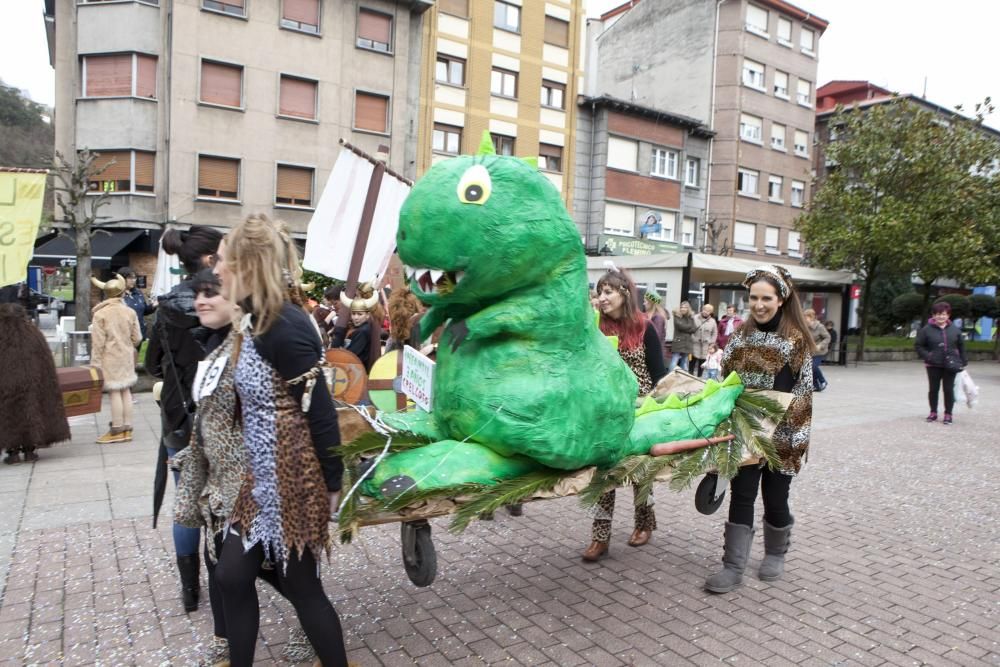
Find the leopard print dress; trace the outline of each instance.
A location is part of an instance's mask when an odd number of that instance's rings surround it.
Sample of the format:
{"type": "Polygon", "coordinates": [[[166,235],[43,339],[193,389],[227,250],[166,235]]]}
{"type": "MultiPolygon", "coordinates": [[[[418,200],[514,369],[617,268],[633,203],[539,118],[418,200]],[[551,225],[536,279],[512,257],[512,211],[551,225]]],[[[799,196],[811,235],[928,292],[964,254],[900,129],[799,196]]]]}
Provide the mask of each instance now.
{"type": "Polygon", "coordinates": [[[316,558],[329,550],[330,542],[328,523],[330,510],[327,489],[311,438],[308,421],[300,403],[291,395],[289,386],[270,363],[259,354],[251,336],[245,335],[241,343],[239,358],[234,371],[235,388],[241,404],[245,450],[248,470],[230,518],[230,524],[238,526],[246,550],[260,543],[268,560],[286,563],[293,552],[298,551],[300,556],[308,548],[316,558]]]}

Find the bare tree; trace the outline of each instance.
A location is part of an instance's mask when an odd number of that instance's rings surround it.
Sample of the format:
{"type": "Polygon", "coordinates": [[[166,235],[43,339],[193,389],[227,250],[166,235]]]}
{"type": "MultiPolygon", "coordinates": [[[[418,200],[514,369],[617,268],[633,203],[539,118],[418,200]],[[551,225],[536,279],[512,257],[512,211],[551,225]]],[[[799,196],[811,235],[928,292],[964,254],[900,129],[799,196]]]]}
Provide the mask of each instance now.
{"type": "Polygon", "coordinates": [[[98,215],[100,207],[110,203],[108,192],[92,193],[88,183],[110,166],[113,162],[100,167],[94,167],[98,155],[85,148],[77,154],[75,160],[70,161],[56,150],[52,173],[56,183],[56,201],[64,228],[60,233],[71,237],[75,241],[77,259],[75,285],[75,323],[77,330],[85,330],[89,327],[91,307],[90,301],[91,285],[90,281],[92,261],[91,242],[94,235],[102,231],[96,227],[98,221],[110,217],[98,215]]]}
{"type": "Polygon", "coordinates": [[[729,226],[727,223],[718,220],[715,216],[710,214],[706,218],[701,227],[703,234],[703,252],[710,254],[716,254],[726,256],[731,254],[731,249],[729,245],[727,233],[729,226]]]}

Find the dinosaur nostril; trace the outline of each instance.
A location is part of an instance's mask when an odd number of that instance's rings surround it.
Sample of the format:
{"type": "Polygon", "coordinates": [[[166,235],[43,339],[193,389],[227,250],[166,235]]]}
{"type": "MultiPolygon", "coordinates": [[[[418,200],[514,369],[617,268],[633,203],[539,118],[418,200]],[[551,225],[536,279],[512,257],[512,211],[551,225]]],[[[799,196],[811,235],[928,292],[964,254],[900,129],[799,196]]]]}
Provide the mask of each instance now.
{"type": "Polygon", "coordinates": [[[400,230],[399,233],[400,240],[406,241],[406,233],[404,230],[400,230]]]}

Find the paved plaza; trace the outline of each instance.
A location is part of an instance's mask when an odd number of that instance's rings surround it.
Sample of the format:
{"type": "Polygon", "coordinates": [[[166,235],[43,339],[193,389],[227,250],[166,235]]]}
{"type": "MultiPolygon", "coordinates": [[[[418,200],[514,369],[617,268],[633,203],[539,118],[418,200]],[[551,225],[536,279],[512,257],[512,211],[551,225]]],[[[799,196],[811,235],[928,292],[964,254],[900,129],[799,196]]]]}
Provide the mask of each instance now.
{"type": "MultiPolygon", "coordinates": [[[[763,551],[758,532],[744,586],[727,595],[710,595],[700,588],[706,574],[719,566],[725,510],[708,517],[695,512],[692,491],[675,494],[662,485],[655,494],[659,528],[649,546],[628,548],[632,494],[619,493],[610,557],[598,564],[583,564],[578,555],[589,542],[589,519],[572,497],[528,504],[521,519],[499,512],[495,521],[474,523],[463,535],[449,535],[444,519],[433,521],[439,576],[429,588],[418,589],[408,581],[401,563],[398,525],[365,528],[355,544],[336,548],[322,573],[326,588],[341,616],[351,659],[360,665],[707,665],[1000,665],[1000,490],[1000,363],[982,362],[970,365],[982,395],[976,409],[958,408],[954,426],[924,423],[926,385],[922,366],[912,361],[826,369],[831,388],[816,397],[810,461],[792,487],[791,505],[797,521],[784,580],[769,585],[754,575],[763,551]]],[[[93,419],[73,419],[73,442],[40,451],[40,462],[0,468],[0,660],[3,664],[191,665],[212,633],[207,597],[197,614],[182,613],[170,533],[170,496],[160,528],[153,531],[149,515],[159,416],[149,394],[139,395],[134,443],[96,446],[93,419]]],[[[281,653],[294,612],[261,586],[262,622],[258,664],[282,664],[281,653]]]]}

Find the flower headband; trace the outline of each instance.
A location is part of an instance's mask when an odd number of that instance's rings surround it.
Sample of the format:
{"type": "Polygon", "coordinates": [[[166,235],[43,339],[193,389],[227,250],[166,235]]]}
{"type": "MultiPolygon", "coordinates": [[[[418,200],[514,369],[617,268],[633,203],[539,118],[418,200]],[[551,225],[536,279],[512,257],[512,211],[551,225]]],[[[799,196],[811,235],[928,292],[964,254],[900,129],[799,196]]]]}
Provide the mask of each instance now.
{"type": "Polygon", "coordinates": [[[791,277],[790,273],[784,268],[776,265],[761,265],[747,273],[742,285],[748,289],[754,283],[765,277],[774,281],[778,286],[780,296],[784,299],[788,297],[790,293],[791,277]]]}
{"type": "Polygon", "coordinates": [[[645,299],[655,304],[659,304],[662,303],[662,299],[657,293],[649,291],[645,295],[645,299]]]}

